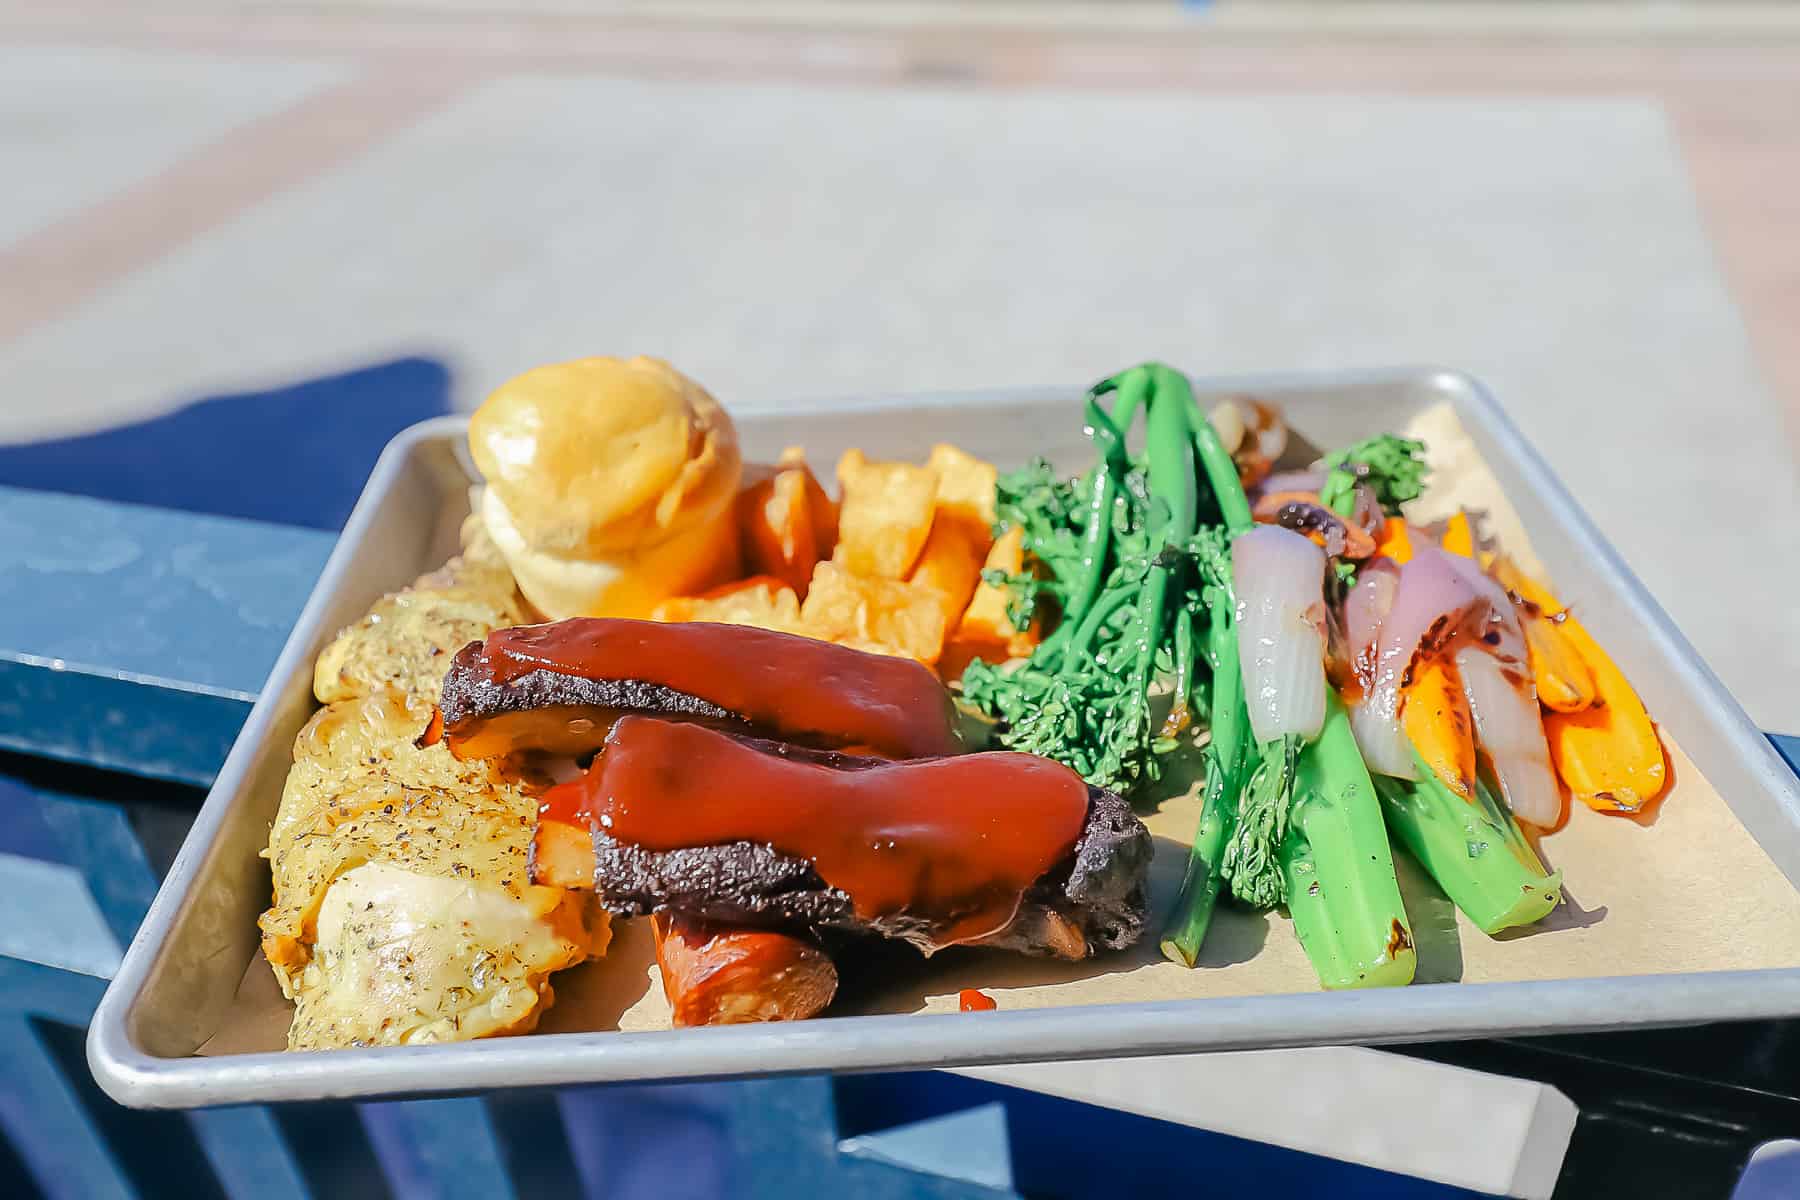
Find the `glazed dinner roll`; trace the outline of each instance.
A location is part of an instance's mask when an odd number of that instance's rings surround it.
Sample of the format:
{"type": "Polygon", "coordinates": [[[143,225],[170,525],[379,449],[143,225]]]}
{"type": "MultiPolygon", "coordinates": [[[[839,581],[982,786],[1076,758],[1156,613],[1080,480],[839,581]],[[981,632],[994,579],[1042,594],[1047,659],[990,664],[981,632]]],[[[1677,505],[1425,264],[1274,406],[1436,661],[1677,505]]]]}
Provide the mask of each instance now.
{"type": "Polygon", "coordinates": [[[547,619],[583,616],[646,616],[662,599],[696,593],[736,575],[739,546],[731,510],[743,470],[735,429],[718,402],[703,388],[658,359],[594,357],[534,369],[501,385],[472,416],[469,437],[473,459],[487,482],[477,506],[487,530],[509,565],[525,598],[547,619]]]}

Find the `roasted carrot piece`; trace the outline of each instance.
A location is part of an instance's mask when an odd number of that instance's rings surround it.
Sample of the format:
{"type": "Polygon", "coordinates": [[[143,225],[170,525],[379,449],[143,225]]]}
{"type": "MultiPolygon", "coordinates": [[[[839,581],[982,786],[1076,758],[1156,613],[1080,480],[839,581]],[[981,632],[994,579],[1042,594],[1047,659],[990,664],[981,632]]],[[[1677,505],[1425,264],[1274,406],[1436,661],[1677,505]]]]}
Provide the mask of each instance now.
{"type": "Polygon", "coordinates": [[[815,564],[832,553],[836,522],[835,507],[827,497],[796,447],[784,450],[778,465],[744,488],[738,499],[738,519],[744,560],[752,574],[774,576],[804,598],[815,564]]]}
{"type": "Polygon", "coordinates": [[[1444,551],[1467,558],[1475,558],[1475,546],[1472,525],[1466,511],[1461,509],[1447,521],[1441,545],[1444,551]]]}
{"type": "Polygon", "coordinates": [[[1405,564],[1412,556],[1410,530],[1404,519],[1399,517],[1387,517],[1377,541],[1375,555],[1388,557],[1397,563],[1405,564]]]}
{"type": "Polygon", "coordinates": [[[1501,557],[1494,566],[1502,583],[1542,612],[1590,673],[1595,697],[1590,707],[1576,711],[1546,713],[1544,723],[1548,744],[1557,771],[1576,799],[1597,811],[1634,813],[1661,794],[1669,780],[1663,748],[1644,706],[1612,659],[1546,587],[1501,557]]]}
{"type": "Polygon", "coordinates": [[[1434,657],[1421,662],[1403,693],[1401,716],[1403,728],[1419,756],[1449,790],[1473,804],[1476,764],[1471,713],[1453,664],[1434,657]]]}

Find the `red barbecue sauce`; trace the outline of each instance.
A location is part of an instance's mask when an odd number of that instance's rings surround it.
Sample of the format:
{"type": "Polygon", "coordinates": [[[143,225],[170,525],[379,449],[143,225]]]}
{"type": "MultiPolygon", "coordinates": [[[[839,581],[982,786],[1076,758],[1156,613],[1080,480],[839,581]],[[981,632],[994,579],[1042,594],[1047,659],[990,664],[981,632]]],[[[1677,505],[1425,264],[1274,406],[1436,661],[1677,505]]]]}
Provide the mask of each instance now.
{"type": "Polygon", "coordinates": [[[996,1002],[988,995],[977,989],[962,989],[959,994],[959,1009],[963,1012],[994,1011],[997,1007],[996,1002]]]}
{"type": "Polygon", "coordinates": [[[769,753],[702,726],[628,715],[617,722],[601,754],[582,777],[545,792],[539,818],[599,828],[621,842],[660,852],[748,840],[809,861],[825,882],[849,895],[856,913],[866,921],[902,915],[925,923],[938,946],[969,942],[1008,926],[1026,890],[1072,851],[1087,819],[1088,788],[1074,772],[1055,762],[1019,753],[984,753],[841,770],[769,753]]]}
{"type": "MultiPolygon", "coordinates": [[[[575,618],[549,624],[501,629],[488,636],[476,661],[501,685],[538,669],[592,679],[648,681],[705,699],[781,736],[840,746],[862,746],[888,757],[907,758],[960,753],[954,710],[941,683],[929,669],[911,660],[862,652],[822,641],[744,626],[692,622],[670,623],[603,618],[575,618]]],[[[453,749],[459,731],[451,729],[453,749]]]]}

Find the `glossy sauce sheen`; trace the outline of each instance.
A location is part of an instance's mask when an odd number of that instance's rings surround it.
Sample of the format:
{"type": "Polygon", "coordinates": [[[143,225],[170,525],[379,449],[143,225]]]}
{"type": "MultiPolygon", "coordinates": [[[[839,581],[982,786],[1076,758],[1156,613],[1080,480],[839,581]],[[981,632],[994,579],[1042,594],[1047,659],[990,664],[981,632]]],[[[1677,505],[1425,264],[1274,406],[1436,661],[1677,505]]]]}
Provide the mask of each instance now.
{"type": "Polygon", "coordinates": [[[933,673],[914,661],[853,650],[826,642],[743,626],[577,617],[552,624],[502,629],[487,637],[478,661],[502,684],[539,669],[589,679],[642,680],[705,699],[760,726],[789,737],[868,747],[884,756],[902,758],[955,754],[962,750],[949,697],[933,673]]]}
{"type": "Polygon", "coordinates": [[[901,916],[924,923],[939,946],[975,940],[1009,925],[1026,890],[1072,852],[1087,820],[1088,788],[1072,770],[1048,760],[1018,753],[983,753],[844,770],[769,753],[708,728],[633,716],[620,719],[601,754],[583,777],[546,792],[540,817],[597,827],[621,842],[658,852],[744,841],[769,845],[783,854],[808,860],[826,883],[848,894],[858,915],[870,921],[901,916]]]}

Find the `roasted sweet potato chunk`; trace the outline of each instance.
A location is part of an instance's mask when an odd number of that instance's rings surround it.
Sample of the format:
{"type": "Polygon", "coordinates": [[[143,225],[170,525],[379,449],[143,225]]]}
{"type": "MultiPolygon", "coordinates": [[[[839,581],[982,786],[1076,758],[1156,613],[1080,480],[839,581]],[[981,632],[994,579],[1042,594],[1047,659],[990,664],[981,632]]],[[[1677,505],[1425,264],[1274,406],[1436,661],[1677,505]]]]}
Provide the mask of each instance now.
{"type": "Polygon", "coordinates": [[[837,535],[837,509],[807,465],[802,452],[796,447],[784,451],[777,465],[746,486],[738,499],[738,515],[744,560],[751,571],[780,580],[803,599],[816,562],[833,554],[837,535]]]}

